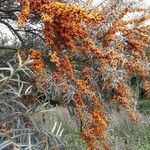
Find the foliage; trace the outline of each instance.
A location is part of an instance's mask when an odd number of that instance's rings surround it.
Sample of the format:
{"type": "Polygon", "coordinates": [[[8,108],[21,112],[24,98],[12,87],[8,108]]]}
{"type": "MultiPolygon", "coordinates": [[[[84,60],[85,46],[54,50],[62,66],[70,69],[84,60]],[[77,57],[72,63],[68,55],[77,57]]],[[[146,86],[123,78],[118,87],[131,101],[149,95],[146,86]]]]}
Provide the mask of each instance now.
{"type": "MultiPolygon", "coordinates": [[[[18,19],[17,23],[20,28],[25,29],[28,24],[33,23],[41,25],[42,37],[45,42],[45,47],[40,49],[34,49],[34,46],[26,47],[29,51],[18,50],[19,70],[27,58],[32,59],[31,63],[27,65],[29,69],[34,74],[33,81],[28,81],[31,85],[26,88],[25,92],[30,90],[31,86],[32,88],[31,96],[24,105],[27,107],[26,111],[29,112],[35,110],[43,105],[34,99],[34,91],[42,93],[44,99],[47,103],[51,99],[60,105],[67,106],[72,116],[75,116],[76,122],[80,129],[80,135],[87,145],[87,149],[92,150],[98,146],[108,150],[108,138],[106,134],[109,123],[109,115],[107,112],[107,104],[110,103],[117,105],[117,111],[124,110],[128,115],[132,123],[136,124],[138,120],[136,113],[136,106],[139,95],[139,88],[143,88],[149,99],[150,95],[149,68],[149,62],[145,50],[148,46],[149,39],[149,26],[145,26],[143,23],[149,19],[149,8],[140,8],[131,3],[121,3],[121,1],[110,1],[108,0],[97,7],[91,7],[91,1],[84,2],[82,7],[79,1],[74,2],[62,1],[32,0],[16,0],[17,7],[21,5],[21,8],[17,17],[18,19]],[[137,13],[142,13],[139,17],[128,20],[124,17],[128,14],[137,13]],[[137,78],[135,87],[133,89],[131,82],[130,82],[133,77],[137,78]],[[33,108],[34,104],[38,107],[33,108]],[[29,105],[33,106],[30,109],[29,105]]],[[[19,80],[21,76],[17,75],[19,78],[17,79],[19,91],[9,86],[10,89],[3,90],[6,92],[11,91],[20,98],[25,85],[19,80]]],[[[16,71],[9,64],[9,68],[1,68],[10,71],[10,76],[6,77],[2,74],[2,87],[7,85],[8,82],[16,71]]],[[[8,26],[16,33],[14,29],[4,22],[3,23],[8,26]]],[[[25,41],[17,34],[20,41],[25,41]]],[[[51,108],[44,103],[44,108],[51,108]]],[[[59,128],[57,133],[60,132],[61,125],[59,128]]],[[[57,126],[56,122],[53,128],[57,126]]],[[[58,133],[53,137],[58,136],[58,133]]],[[[31,143],[30,137],[28,140],[31,143]]],[[[50,133],[54,130],[52,129],[50,133]]]]}
{"type": "Polygon", "coordinates": [[[18,59],[11,63],[16,65],[12,66],[9,61],[8,66],[0,68],[1,72],[0,77],[1,77],[0,82],[0,98],[1,96],[0,105],[0,109],[1,107],[0,114],[0,149],[20,149],[18,150],[25,149],[48,149],[50,146],[55,145],[59,147],[63,146],[63,142],[61,138],[63,130],[62,123],[59,123],[56,121],[48,125],[47,121],[44,121],[44,116],[48,110],[49,114],[52,110],[47,102],[39,105],[37,105],[40,101],[33,95],[32,91],[33,85],[29,82],[35,75],[27,66],[33,62],[29,57],[26,61],[22,61],[20,56],[18,53],[18,59]],[[42,119],[37,120],[37,115],[42,119]]]}

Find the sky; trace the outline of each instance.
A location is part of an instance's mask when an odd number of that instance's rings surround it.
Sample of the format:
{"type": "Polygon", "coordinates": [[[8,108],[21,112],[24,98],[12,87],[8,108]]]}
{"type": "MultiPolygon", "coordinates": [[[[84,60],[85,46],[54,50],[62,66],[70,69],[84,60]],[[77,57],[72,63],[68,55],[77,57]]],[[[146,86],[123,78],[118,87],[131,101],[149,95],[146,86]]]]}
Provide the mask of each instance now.
{"type": "MultiPolygon", "coordinates": [[[[95,5],[99,4],[104,1],[106,0],[93,0],[93,5],[95,5]]],[[[150,0],[143,0],[142,3],[146,6],[150,6],[150,0]]],[[[141,0],[123,0],[126,1],[132,1],[139,2],[141,0]]],[[[83,0],[86,1],[88,0],[83,0]]]]}

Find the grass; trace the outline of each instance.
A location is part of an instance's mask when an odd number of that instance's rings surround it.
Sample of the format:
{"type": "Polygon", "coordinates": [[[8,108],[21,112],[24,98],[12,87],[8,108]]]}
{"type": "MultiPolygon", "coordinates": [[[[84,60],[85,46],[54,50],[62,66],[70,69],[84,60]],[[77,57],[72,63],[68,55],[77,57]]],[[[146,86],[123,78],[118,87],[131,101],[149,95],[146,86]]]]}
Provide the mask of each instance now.
{"type": "Polygon", "coordinates": [[[150,115],[150,100],[149,100],[145,98],[145,99],[140,100],[138,103],[138,109],[140,112],[146,114],[144,113],[149,113],[150,115]]]}
{"type": "MultiPolygon", "coordinates": [[[[114,128],[114,133],[113,131],[112,137],[114,137],[116,142],[116,143],[112,143],[112,145],[114,148],[113,144],[117,147],[120,147],[121,149],[132,150],[150,150],[150,128],[146,128],[132,127],[130,125],[130,128],[122,130],[121,131],[121,127],[117,128],[114,128]],[[119,143],[121,144],[118,144],[119,143]]],[[[114,150],[116,150],[115,147],[114,150]]]]}
{"type": "Polygon", "coordinates": [[[150,150],[150,115],[148,115],[138,114],[140,115],[139,119],[139,123],[136,125],[132,125],[129,120],[125,117],[124,112],[120,114],[118,114],[115,112],[113,112],[112,117],[111,123],[110,124],[110,128],[108,133],[110,136],[110,143],[112,150],[150,150]]]}
{"type": "Polygon", "coordinates": [[[64,138],[66,139],[67,143],[65,147],[65,150],[86,150],[86,146],[82,140],[80,139],[79,132],[77,129],[78,128],[72,128],[68,126],[66,128],[65,126],[64,133],[64,138]]]}

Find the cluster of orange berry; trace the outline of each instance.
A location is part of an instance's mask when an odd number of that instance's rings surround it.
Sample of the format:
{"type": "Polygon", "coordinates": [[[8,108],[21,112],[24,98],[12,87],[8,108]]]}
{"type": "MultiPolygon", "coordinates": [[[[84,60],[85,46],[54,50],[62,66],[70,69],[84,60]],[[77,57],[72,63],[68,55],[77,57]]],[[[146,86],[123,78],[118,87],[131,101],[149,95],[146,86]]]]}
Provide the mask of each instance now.
{"type": "Polygon", "coordinates": [[[36,50],[30,49],[29,52],[30,58],[33,59],[32,67],[35,72],[38,73],[42,72],[44,68],[44,65],[42,59],[41,52],[36,50]]]}
{"type": "Polygon", "coordinates": [[[18,24],[21,28],[23,26],[25,21],[26,21],[28,16],[30,12],[30,1],[28,0],[21,0],[22,5],[22,9],[20,14],[18,16],[18,24]]]}
{"type": "MultiPolygon", "coordinates": [[[[68,80],[75,90],[72,98],[74,103],[77,114],[84,126],[81,132],[81,137],[84,139],[88,146],[89,150],[94,150],[97,139],[102,142],[105,138],[106,140],[105,131],[107,128],[107,118],[102,111],[102,106],[97,96],[99,92],[104,94],[109,100],[125,109],[128,113],[130,118],[133,123],[137,123],[137,118],[136,114],[133,110],[134,104],[132,91],[128,82],[128,81],[133,73],[142,78],[148,77],[148,69],[143,64],[147,59],[144,49],[148,47],[149,38],[146,27],[142,27],[142,24],[149,16],[142,16],[139,18],[134,18],[130,20],[124,20],[124,16],[128,13],[145,11],[145,9],[139,9],[128,7],[118,7],[116,3],[106,7],[110,11],[93,10],[95,9],[90,10],[71,4],[56,1],[38,0],[22,0],[23,8],[18,18],[20,24],[23,24],[29,14],[30,10],[34,10],[44,25],[43,32],[45,38],[46,44],[51,50],[48,55],[50,62],[55,65],[53,72],[53,78],[62,92],[67,92],[68,88],[68,80]],[[73,65],[71,57],[73,55],[79,55],[83,58],[88,58],[88,62],[83,60],[81,67],[77,68],[73,65]],[[93,74],[96,78],[94,87],[90,80],[93,74]],[[105,29],[105,32],[101,33],[100,31],[104,31],[101,28],[105,29]],[[134,28],[127,26],[132,24],[134,28]],[[91,67],[95,71],[91,72],[91,67]],[[97,27],[97,32],[94,28],[97,27]],[[95,41],[98,43],[96,46],[95,41]]],[[[41,72],[44,66],[41,57],[41,53],[35,50],[30,50],[30,55],[33,60],[33,69],[37,72],[41,72]]],[[[143,86],[149,95],[149,83],[144,82],[143,86]]],[[[108,146],[104,145],[105,149],[108,146]]]]}
{"type": "Polygon", "coordinates": [[[126,109],[132,122],[135,123],[137,123],[137,117],[136,113],[132,110],[133,105],[132,98],[132,93],[128,87],[125,87],[125,85],[121,83],[118,83],[114,88],[115,96],[114,96],[112,101],[115,103],[119,104],[121,106],[126,109]]]}
{"type": "Polygon", "coordinates": [[[94,149],[96,145],[97,140],[99,140],[99,148],[102,144],[104,140],[105,142],[107,139],[106,134],[105,136],[105,131],[108,126],[107,123],[107,119],[105,115],[100,111],[101,107],[101,105],[99,101],[95,95],[91,96],[91,102],[90,100],[91,106],[86,105],[86,99],[85,101],[82,97],[83,93],[79,90],[74,93],[73,97],[73,101],[76,107],[76,111],[77,115],[79,118],[81,122],[83,127],[82,126],[81,134],[80,134],[82,139],[86,142],[88,149],[89,150],[94,150],[94,149]],[[90,111],[88,113],[84,111],[87,109],[87,106],[90,111]]]}

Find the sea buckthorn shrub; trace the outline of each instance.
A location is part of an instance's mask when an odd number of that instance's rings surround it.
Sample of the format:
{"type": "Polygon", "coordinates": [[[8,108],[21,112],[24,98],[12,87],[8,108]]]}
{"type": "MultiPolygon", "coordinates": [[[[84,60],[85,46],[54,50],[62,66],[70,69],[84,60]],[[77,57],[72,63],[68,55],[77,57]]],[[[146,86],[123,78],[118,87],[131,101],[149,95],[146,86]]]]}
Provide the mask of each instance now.
{"type": "MultiPolygon", "coordinates": [[[[45,95],[47,93],[40,91],[41,87],[45,87],[45,83],[47,79],[44,73],[40,74],[43,70],[43,65],[41,56],[41,52],[31,49],[30,49],[28,58],[25,56],[22,51],[18,51],[15,57],[2,66],[0,68],[0,149],[17,149],[21,150],[28,149],[43,149],[55,147],[61,149],[64,145],[65,141],[61,137],[64,129],[62,121],[60,121],[60,117],[56,120],[56,113],[58,118],[58,113],[57,114],[58,109],[54,109],[48,101],[45,95]],[[34,72],[31,70],[33,68],[34,72]],[[39,74],[35,74],[38,72],[39,74]]],[[[52,88],[52,84],[49,84],[49,88],[52,88]]],[[[62,114],[63,111],[58,112],[62,114]]]]}
{"type": "Polygon", "coordinates": [[[79,2],[70,3],[66,1],[44,0],[17,0],[21,5],[21,9],[18,18],[18,26],[23,28],[30,19],[30,15],[34,14],[42,22],[43,28],[43,34],[48,51],[46,55],[39,50],[29,49],[29,55],[33,61],[31,66],[30,66],[36,75],[35,83],[36,87],[45,91],[49,89],[48,77],[52,74],[52,81],[59,92],[58,101],[64,105],[70,105],[74,108],[76,116],[80,122],[81,137],[87,145],[87,149],[94,150],[94,149],[98,142],[100,148],[109,149],[106,131],[109,125],[109,116],[104,107],[108,102],[116,105],[119,110],[125,110],[133,124],[137,123],[138,119],[136,112],[136,97],[130,82],[133,76],[137,76],[149,98],[149,62],[145,52],[145,48],[149,48],[148,42],[149,40],[149,26],[145,26],[144,22],[148,20],[150,16],[149,12],[149,8],[138,8],[134,5],[122,5],[118,2],[113,2],[107,1],[99,7],[85,7],[79,5],[79,2]],[[130,19],[125,19],[126,14],[138,13],[136,12],[143,14],[138,17],[133,17],[130,19]],[[41,57],[46,57],[48,61],[44,61],[41,57]]]}

